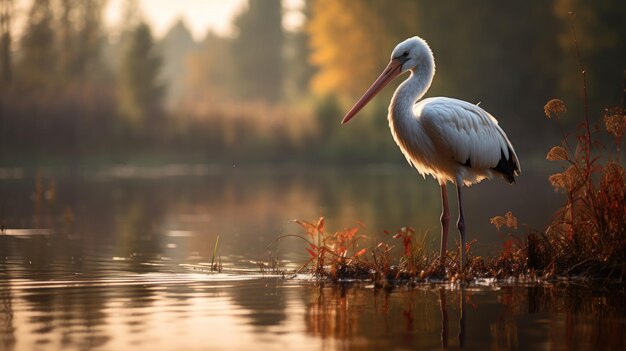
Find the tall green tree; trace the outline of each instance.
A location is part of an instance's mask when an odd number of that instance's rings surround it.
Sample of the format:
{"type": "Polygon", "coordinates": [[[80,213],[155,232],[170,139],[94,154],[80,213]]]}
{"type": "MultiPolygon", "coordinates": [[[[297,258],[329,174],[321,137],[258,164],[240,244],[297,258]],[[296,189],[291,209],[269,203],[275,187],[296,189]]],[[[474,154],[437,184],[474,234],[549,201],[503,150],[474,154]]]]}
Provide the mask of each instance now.
{"type": "Polygon", "coordinates": [[[12,23],[14,15],[14,8],[13,0],[0,0],[0,79],[5,85],[12,80],[12,57],[11,52],[12,30],[12,23]]]}
{"type": "Polygon", "coordinates": [[[237,36],[233,40],[231,53],[235,71],[239,95],[244,98],[257,99],[263,99],[269,101],[277,101],[281,96],[283,85],[283,48],[284,36],[282,26],[282,9],[280,0],[249,0],[247,9],[235,19],[234,24],[237,30],[237,36]]]}
{"type": "Polygon", "coordinates": [[[78,23],[78,48],[76,58],[76,68],[79,75],[86,78],[90,73],[94,73],[100,68],[100,58],[102,42],[102,17],[105,1],[103,0],[90,0],[86,1],[81,1],[78,10],[80,20],[78,23]]]}
{"type": "Polygon", "coordinates": [[[77,31],[75,27],[75,23],[74,19],[77,0],[61,0],[58,6],[59,18],[57,26],[58,44],[59,62],[58,62],[60,73],[64,78],[73,78],[75,71],[76,35],[77,31]]]}
{"type": "Polygon", "coordinates": [[[158,44],[159,49],[163,56],[164,62],[162,69],[162,78],[166,81],[168,86],[167,97],[167,105],[171,107],[180,100],[183,93],[185,76],[186,59],[190,53],[196,50],[196,45],[189,29],[181,17],[171,28],[170,28],[158,44]]]}
{"type": "Polygon", "coordinates": [[[164,87],[159,81],[159,75],[162,63],[161,56],[156,50],[150,27],[142,22],[133,32],[130,44],[124,56],[119,75],[119,93],[121,113],[128,118],[135,128],[140,128],[150,122],[156,122],[162,115],[162,100],[164,93],[164,87]]]}
{"type": "Polygon", "coordinates": [[[110,29],[109,33],[111,40],[105,41],[103,46],[107,48],[102,51],[102,59],[109,68],[114,72],[118,72],[120,69],[122,58],[128,49],[132,40],[133,33],[140,23],[144,22],[144,17],[138,2],[138,0],[123,0],[120,11],[120,19],[119,24],[115,27],[110,29]]]}
{"type": "Polygon", "coordinates": [[[58,7],[58,20],[55,27],[58,38],[58,44],[59,72],[64,82],[78,79],[82,80],[94,78],[101,72],[101,49],[103,41],[102,21],[105,0],[60,0],[58,7]]]}
{"type": "Polygon", "coordinates": [[[285,80],[285,85],[288,91],[287,96],[299,98],[309,93],[309,85],[312,78],[316,71],[314,66],[310,63],[309,58],[311,54],[310,44],[310,36],[307,27],[311,17],[311,0],[305,0],[303,7],[301,10],[304,18],[304,25],[293,32],[286,35],[286,56],[285,58],[288,62],[288,69],[287,76],[285,80]]]}
{"type": "Polygon", "coordinates": [[[57,61],[55,49],[55,37],[53,29],[53,15],[51,7],[50,0],[34,0],[29,10],[25,32],[22,37],[20,45],[21,53],[21,59],[19,63],[19,79],[25,85],[31,87],[45,87],[56,81],[56,68],[57,61]]]}

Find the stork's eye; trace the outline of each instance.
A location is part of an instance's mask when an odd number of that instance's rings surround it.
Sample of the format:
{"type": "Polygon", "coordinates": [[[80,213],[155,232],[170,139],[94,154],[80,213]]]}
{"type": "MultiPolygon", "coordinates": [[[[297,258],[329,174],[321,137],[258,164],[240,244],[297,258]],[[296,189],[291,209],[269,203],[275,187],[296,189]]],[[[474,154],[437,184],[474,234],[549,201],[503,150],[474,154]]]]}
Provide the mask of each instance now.
{"type": "Polygon", "coordinates": [[[404,51],[402,55],[404,57],[408,57],[409,53],[409,51],[404,51]]]}

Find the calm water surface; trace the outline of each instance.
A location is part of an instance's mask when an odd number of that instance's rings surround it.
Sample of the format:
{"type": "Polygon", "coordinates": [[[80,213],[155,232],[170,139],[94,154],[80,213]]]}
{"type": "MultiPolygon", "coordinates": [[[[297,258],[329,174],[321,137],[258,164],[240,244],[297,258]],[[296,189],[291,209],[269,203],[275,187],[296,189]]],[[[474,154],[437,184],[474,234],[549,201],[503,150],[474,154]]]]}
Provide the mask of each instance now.
{"type": "MultiPolygon", "coordinates": [[[[119,350],[322,349],[435,349],[447,348],[490,349],[624,349],[625,322],[624,287],[588,284],[552,284],[524,286],[517,284],[477,284],[463,288],[439,284],[387,291],[371,287],[367,283],[326,286],[315,284],[305,277],[290,279],[259,274],[255,261],[268,257],[267,245],[279,235],[300,232],[293,218],[314,219],[324,215],[332,230],[363,223],[372,243],[386,238],[382,232],[411,224],[418,232],[432,231],[432,245],[438,240],[439,193],[433,180],[424,181],[411,172],[383,167],[347,170],[214,170],[205,167],[173,166],[158,169],[140,169],[120,167],[77,175],[43,170],[38,176],[17,170],[0,172],[0,221],[4,230],[0,238],[0,349],[12,350],[85,349],[119,350]],[[218,235],[223,273],[209,272],[213,249],[218,235]]],[[[491,254],[500,247],[502,239],[488,223],[490,217],[510,210],[531,227],[542,228],[559,202],[542,175],[530,175],[512,188],[503,182],[484,183],[467,191],[468,235],[477,239],[475,254],[491,254]]],[[[306,258],[301,241],[283,240],[269,249],[285,266],[295,267],[306,258]]]]}

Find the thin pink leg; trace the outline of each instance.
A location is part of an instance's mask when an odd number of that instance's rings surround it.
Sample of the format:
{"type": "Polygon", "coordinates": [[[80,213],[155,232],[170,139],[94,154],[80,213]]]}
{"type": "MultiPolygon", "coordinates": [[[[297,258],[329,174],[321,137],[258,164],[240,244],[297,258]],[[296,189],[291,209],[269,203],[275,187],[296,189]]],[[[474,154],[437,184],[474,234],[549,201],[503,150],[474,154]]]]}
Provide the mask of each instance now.
{"type": "Polygon", "coordinates": [[[461,243],[461,269],[465,268],[466,262],[466,246],[465,227],[464,214],[462,204],[462,200],[461,185],[459,181],[457,185],[458,202],[459,214],[459,218],[457,223],[457,227],[459,231],[460,235],[461,243]]]}
{"type": "Polygon", "coordinates": [[[448,202],[447,192],[445,182],[441,186],[441,190],[442,202],[443,210],[440,218],[442,227],[441,236],[441,264],[444,265],[445,261],[447,247],[447,243],[449,223],[450,216],[448,202]]]}

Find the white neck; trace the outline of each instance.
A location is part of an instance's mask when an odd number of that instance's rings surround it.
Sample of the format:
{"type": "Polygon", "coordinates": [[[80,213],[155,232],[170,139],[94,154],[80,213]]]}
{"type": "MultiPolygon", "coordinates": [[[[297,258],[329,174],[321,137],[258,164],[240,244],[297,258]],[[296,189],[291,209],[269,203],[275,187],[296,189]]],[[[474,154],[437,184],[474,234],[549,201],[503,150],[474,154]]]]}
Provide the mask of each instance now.
{"type": "Polygon", "coordinates": [[[393,96],[389,109],[389,117],[396,120],[408,117],[414,118],[413,113],[413,107],[417,101],[421,99],[429,88],[433,80],[435,72],[434,62],[431,60],[425,60],[416,68],[411,70],[411,74],[396,90],[393,96]]]}

